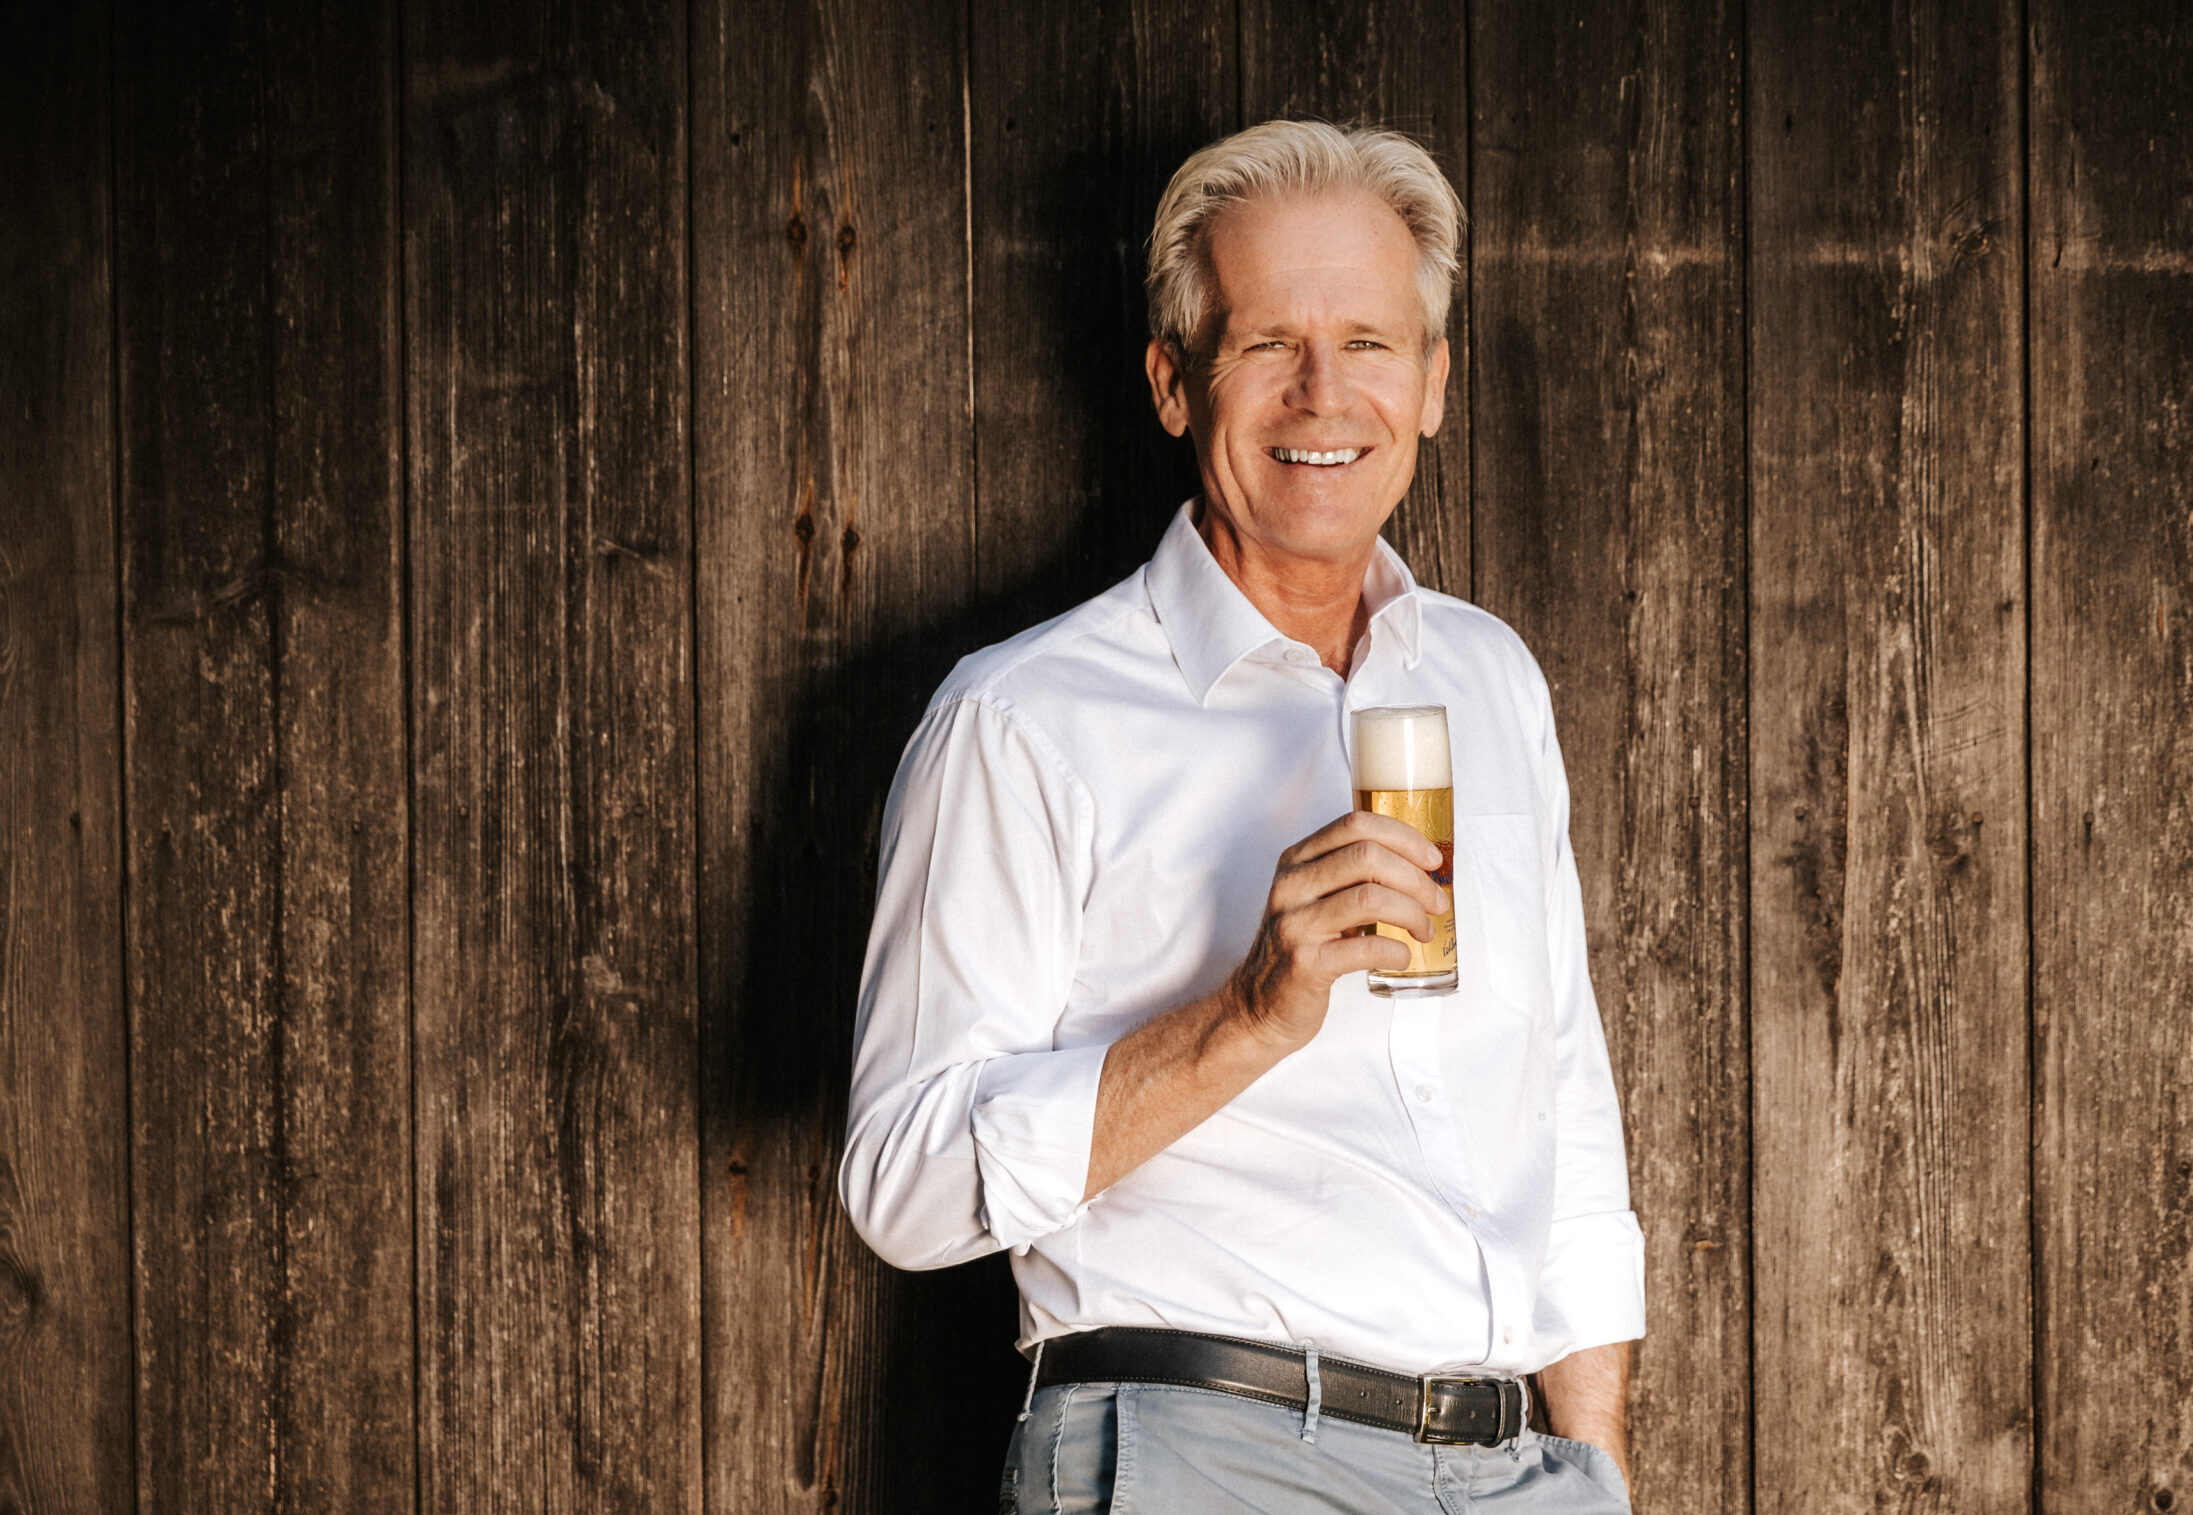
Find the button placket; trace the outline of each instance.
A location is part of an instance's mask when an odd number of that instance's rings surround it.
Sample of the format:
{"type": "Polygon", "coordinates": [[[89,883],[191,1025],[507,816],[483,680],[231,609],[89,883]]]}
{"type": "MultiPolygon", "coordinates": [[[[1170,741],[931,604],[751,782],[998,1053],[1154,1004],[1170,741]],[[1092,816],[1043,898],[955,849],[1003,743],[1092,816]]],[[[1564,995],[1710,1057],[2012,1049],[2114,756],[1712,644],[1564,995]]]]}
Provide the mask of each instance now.
{"type": "Polygon", "coordinates": [[[1406,1095],[1404,1103],[1424,1166],[1443,1201],[1457,1214],[1471,1219],[1472,1197],[1457,1185],[1455,1176],[1473,1171],[1464,1130],[1442,1099],[1443,1085],[1439,1059],[1439,1020],[1450,1004],[1443,998],[1395,1000],[1389,1052],[1397,1085],[1406,1095]]]}

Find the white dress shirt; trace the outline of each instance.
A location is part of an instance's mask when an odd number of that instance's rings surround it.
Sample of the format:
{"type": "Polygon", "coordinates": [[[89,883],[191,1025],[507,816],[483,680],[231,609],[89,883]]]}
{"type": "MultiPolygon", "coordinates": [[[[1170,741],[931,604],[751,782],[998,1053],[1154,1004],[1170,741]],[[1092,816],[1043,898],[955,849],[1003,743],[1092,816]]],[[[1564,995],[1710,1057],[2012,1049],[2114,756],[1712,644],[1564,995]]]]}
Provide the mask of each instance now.
{"type": "Polygon", "coordinates": [[[862,1238],[898,1267],[936,1268],[1009,1247],[1022,1300],[1022,1345],[1102,1325],[1163,1326],[1286,1342],[1415,1373],[1451,1368],[1528,1373],[1577,1349],[1643,1335],[1643,1239],[1630,1207],[1619,1109],[1587,968],[1579,885],[1567,835],[1568,793],[1542,673],[1512,630],[1472,605],[1421,588],[1382,541],[1365,583],[1370,624],[1345,680],[1270,625],[1218,566],[1182,507],[1146,568],[1067,614],[963,660],[937,693],[906,749],[884,816],[877,907],[864,970],[841,1196],[862,1238]],[[1106,1049],[1142,1022],[1218,987],[1242,959],[1258,927],[1280,852],[1351,808],[1350,711],[1361,706],[1445,704],[1457,777],[1454,894],[1462,988],[1445,998],[1379,998],[1358,973],[1337,981],[1321,1031],[1198,1127],[1085,1204],[1096,1098],[1106,1049]]]}

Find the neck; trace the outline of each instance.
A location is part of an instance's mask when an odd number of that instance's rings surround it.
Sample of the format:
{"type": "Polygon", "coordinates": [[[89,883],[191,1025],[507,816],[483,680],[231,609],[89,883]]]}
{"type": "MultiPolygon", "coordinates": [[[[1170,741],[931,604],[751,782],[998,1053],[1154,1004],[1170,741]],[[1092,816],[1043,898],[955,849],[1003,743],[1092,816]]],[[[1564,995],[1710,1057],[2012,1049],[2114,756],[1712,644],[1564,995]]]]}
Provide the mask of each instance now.
{"type": "Polygon", "coordinates": [[[1375,537],[1349,559],[1304,558],[1275,553],[1243,537],[1233,523],[1206,503],[1200,507],[1197,528],[1217,563],[1262,615],[1283,635],[1312,647],[1326,667],[1346,677],[1352,651],[1367,628],[1368,616],[1361,591],[1376,545],[1375,537]]]}

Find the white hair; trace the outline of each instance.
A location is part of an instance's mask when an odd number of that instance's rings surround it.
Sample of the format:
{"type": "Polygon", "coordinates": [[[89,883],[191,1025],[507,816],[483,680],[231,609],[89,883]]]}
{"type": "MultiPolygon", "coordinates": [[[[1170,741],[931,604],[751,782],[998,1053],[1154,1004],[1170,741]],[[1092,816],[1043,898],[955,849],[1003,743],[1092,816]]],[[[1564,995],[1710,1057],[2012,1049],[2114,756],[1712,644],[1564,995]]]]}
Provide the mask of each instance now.
{"type": "Polygon", "coordinates": [[[1201,148],[1180,166],[1160,200],[1148,246],[1147,294],[1150,330],[1184,364],[1193,354],[1213,307],[1206,233],[1215,216],[1228,207],[1261,198],[1359,189],[1383,201],[1399,215],[1415,241],[1426,362],[1446,329],[1452,289],[1459,270],[1458,245],[1463,208],[1448,180],[1424,148],[1400,133],[1371,127],[1342,128],[1319,120],[1271,120],[1201,148]]]}

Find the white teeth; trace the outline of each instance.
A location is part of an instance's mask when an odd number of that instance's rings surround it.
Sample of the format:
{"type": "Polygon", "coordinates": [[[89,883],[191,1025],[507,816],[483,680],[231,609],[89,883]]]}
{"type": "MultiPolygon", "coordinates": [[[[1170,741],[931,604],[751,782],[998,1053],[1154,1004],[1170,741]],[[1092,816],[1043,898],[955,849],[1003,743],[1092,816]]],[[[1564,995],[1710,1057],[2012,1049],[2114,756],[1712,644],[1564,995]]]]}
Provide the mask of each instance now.
{"type": "Polygon", "coordinates": [[[1351,463],[1360,457],[1362,450],[1353,448],[1328,451],[1314,451],[1301,449],[1275,448],[1271,452],[1280,462],[1324,466],[1335,466],[1351,463]]]}

